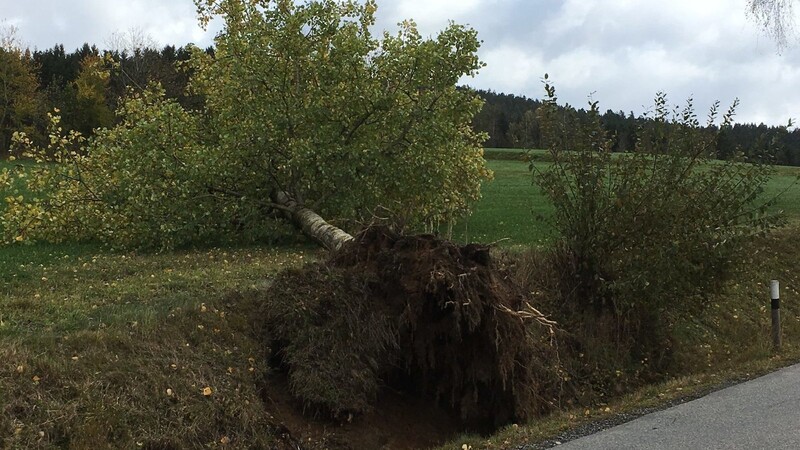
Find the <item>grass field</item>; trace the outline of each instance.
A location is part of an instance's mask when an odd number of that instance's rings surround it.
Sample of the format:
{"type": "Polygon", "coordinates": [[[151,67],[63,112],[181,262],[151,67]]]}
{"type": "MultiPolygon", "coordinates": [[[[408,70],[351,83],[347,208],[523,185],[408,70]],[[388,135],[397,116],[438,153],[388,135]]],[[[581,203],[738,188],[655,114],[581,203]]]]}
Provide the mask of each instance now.
{"type": "MultiPolygon", "coordinates": [[[[433,442],[443,436],[436,419],[416,419],[416,409],[387,413],[382,421],[339,425],[304,419],[285,394],[285,386],[270,380],[264,347],[254,331],[258,308],[244,292],[258,287],[281,270],[321,256],[320,250],[306,246],[275,248],[217,248],[161,254],[108,253],[93,245],[37,245],[0,246],[0,448],[268,448],[282,444],[287,426],[310,448],[323,448],[344,440],[359,448],[370,448],[376,442],[403,448],[433,442]],[[418,441],[396,442],[399,426],[415,426],[400,434],[421,436],[418,441]],[[378,441],[359,440],[366,429],[378,441]]],[[[469,443],[474,448],[510,448],[524,441],[546,437],[565,427],[622,410],[631,405],[652,404],[719,381],[740,368],[750,374],[776,366],[800,354],[800,279],[800,248],[796,225],[757,245],[752,261],[747,262],[741,278],[714,297],[714,321],[688,322],[679,329],[687,365],[705,370],[586,411],[567,411],[531,427],[511,427],[494,438],[464,437],[447,448],[469,443]],[[787,346],[784,356],[775,359],[764,339],[753,339],[754,334],[768,336],[767,302],[762,300],[765,285],[772,276],[783,279],[787,346]]],[[[488,161],[496,179],[487,183],[474,215],[454,228],[457,239],[490,242],[506,239],[504,246],[539,244],[553,238],[552,230],[536,216],[549,217],[553,211],[532,183],[526,162],[508,159],[488,161]]],[[[796,185],[776,204],[796,223],[800,217],[800,190],[796,185]]],[[[780,168],[766,190],[768,195],[790,188],[799,168],[780,168]]]]}
{"type": "Polygon", "coordinates": [[[485,183],[482,189],[482,200],[476,205],[472,216],[454,225],[454,239],[466,242],[492,242],[506,239],[502,245],[518,245],[537,244],[545,242],[552,236],[553,230],[545,220],[553,215],[553,207],[542,195],[538,188],[532,184],[532,178],[526,162],[509,160],[489,160],[488,165],[494,173],[494,180],[485,183]]]}
{"type": "MultiPolygon", "coordinates": [[[[538,187],[533,185],[532,176],[525,161],[501,159],[488,159],[488,166],[495,174],[494,180],[485,183],[482,190],[482,199],[475,207],[473,215],[454,226],[453,233],[456,240],[467,242],[491,242],[507,239],[502,242],[503,246],[526,245],[536,245],[546,242],[554,236],[554,230],[547,220],[552,217],[553,207],[544,197],[538,187]]],[[[800,168],[792,167],[777,167],[775,176],[765,187],[763,198],[770,199],[781,194],[770,211],[783,211],[790,221],[800,220],[800,184],[796,183],[800,168]]],[[[494,151],[520,155],[523,151],[510,149],[494,149],[494,151]]],[[[548,162],[534,162],[541,169],[547,168],[548,162]]],[[[541,150],[535,154],[543,154],[541,150]]]]}

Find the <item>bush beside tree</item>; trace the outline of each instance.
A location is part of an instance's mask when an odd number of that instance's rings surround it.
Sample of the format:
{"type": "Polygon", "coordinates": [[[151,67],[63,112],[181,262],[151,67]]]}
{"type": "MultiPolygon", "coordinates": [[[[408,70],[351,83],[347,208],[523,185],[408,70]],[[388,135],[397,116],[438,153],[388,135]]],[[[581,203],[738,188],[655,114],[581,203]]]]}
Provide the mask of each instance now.
{"type": "Polygon", "coordinates": [[[737,102],[723,115],[720,128],[713,126],[718,114],[716,104],[710,112],[707,125],[701,126],[690,99],[682,110],[671,108],[664,94],[657,94],[651,120],[643,122],[634,151],[612,155],[612,141],[602,127],[597,103],[592,101],[587,114],[579,114],[572,108],[558,106],[554,87],[546,80],[547,99],[538,112],[553,164],[542,171],[531,165],[535,182],[556,208],[553,223],[559,234],[550,261],[559,277],[562,302],[560,316],[572,317],[570,327],[606,322],[596,330],[617,343],[621,358],[639,365],[646,363],[655,373],[668,365],[670,350],[669,328],[673,316],[703,306],[701,293],[725,279],[735,261],[736,253],[747,238],[766,229],[776,218],[765,215],[767,201],[760,196],[773,171],[771,166],[734,155],[726,161],[715,161],[716,137],[730,129],[737,102]]]}

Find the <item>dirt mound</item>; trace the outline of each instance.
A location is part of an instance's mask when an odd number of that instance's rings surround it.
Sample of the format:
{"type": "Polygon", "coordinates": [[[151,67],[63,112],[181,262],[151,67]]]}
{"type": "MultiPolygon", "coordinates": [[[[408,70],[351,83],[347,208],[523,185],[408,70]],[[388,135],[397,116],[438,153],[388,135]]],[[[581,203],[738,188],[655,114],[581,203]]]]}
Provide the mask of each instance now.
{"type": "Polygon", "coordinates": [[[551,409],[557,400],[561,379],[553,325],[526,301],[526,295],[499,263],[492,259],[488,247],[477,245],[458,246],[430,235],[402,236],[382,226],[368,229],[326,261],[283,273],[264,294],[265,332],[271,343],[275,364],[287,369],[291,393],[309,407],[341,418],[370,411],[381,389],[387,387],[430,400],[456,411],[467,428],[484,432],[516,420],[525,420],[551,409]]]}

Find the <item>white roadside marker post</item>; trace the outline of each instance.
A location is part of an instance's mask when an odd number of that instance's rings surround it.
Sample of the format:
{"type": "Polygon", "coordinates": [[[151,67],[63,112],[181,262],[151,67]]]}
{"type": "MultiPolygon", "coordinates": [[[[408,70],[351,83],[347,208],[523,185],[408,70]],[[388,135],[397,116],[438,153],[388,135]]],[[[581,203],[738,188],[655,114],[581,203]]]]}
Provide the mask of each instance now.
{"type": "Polygon", "coordinates": [[[782,342],[780,316],[779,282],[778,280],[771,280],[770,284],[771,300],[772,335],[773,346],[777,350],[781,349],[782,342]]]}

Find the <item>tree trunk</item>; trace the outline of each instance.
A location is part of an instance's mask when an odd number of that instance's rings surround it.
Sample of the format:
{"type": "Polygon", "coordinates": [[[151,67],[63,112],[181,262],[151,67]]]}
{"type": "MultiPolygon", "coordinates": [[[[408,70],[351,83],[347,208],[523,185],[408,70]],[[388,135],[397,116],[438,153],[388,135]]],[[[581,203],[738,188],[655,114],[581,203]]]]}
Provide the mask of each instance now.
{"type": "Polygon", "coordinates": [[[285,192],[277,192],[272,195],[272,201],[283,208],[287,218],[296,226],[308,237],[330,251],[336,251],[344,244],[354,238],[339,228],[328,223],[320,216],[315,212],[300,204],[285,192]]]}

